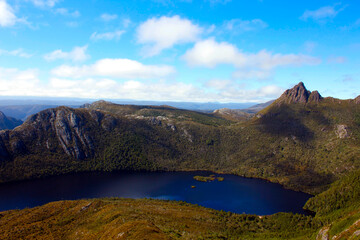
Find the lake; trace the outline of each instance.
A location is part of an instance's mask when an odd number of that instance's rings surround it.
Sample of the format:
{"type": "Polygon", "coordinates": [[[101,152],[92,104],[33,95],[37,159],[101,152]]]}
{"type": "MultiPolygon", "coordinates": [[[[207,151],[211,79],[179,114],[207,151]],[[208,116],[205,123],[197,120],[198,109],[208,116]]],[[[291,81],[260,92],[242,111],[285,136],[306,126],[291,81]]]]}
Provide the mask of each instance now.
{"type": "Polygon", "coordinates": [[[38,206],[52,201],[63,200],[71,200],[87,198],[117,197],[132,198],[151,198],[173,200],[179,200],[219,210],[250,214],[267,215],[282,212],[305,213],[302,208],[311,195],[300,192],[285,189],[280,185],[257,179],[245,178],[233,175],[221,174],[215,175],[224,177],[224,181],[200,182],[194,180],[192,176],[199,175],[209,176],[210,172],[110,172],[91,172],[89,173],[79,173],[32,180],[0,184],[0,211],[38,206]]]}

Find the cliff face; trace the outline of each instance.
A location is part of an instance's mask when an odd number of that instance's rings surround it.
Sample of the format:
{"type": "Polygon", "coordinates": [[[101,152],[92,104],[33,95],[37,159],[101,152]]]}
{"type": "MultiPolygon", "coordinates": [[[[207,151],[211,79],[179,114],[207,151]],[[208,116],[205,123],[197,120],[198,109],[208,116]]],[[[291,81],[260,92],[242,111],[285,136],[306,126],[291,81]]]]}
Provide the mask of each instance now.
{"type": "Polygon", "coordinates": [[[12,131],[4,131],[0,133],[0,158],[6,159],[23,154],[31,154],[39,151],[46,152],[60,152],[59,147],[69,156],[78,159],[91,158],[94,153],[94,141],[92,135],[91,137],[87,130],[88,125],[99,121],[99,116],[93,112],[94,118],[87,118],[84,122],[85,117],[83,112],[64,107],[60,107],[55,109],[49,109],[33,115],[26,120],[23,125],[12,131]]]}
{"type": "Polygon", "coordinates": [[[302,104],[309,103],[317,103],[323,99],[321,95],[320,95],[318,91],[314,91],[312,92],[306,89],[306,88],[303,83],[304,82],[301,82],[292,88],[285,91],[278,100],[275,101],[278,103],[284,103],[288,104],[293,103],[304,103],[302,104]]]}

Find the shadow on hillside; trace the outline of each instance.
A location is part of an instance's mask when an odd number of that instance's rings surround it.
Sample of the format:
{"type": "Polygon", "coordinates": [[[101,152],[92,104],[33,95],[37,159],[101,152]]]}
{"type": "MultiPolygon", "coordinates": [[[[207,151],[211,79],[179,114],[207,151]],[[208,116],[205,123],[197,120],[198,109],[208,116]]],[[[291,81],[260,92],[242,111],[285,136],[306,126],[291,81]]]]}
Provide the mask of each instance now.
{"type": "Polygon", "coordinates": [[[301,120],[302,117],[301,114],[295,111],[286,105],[282,105],[273,108],[266,114],[257,121],[260,125],[259,127],[261,131],[265,132],[281,137],[295,137],[299,140],[304,142],[312,140],[314,137],[314,132],[302,123],[301,120]]]}

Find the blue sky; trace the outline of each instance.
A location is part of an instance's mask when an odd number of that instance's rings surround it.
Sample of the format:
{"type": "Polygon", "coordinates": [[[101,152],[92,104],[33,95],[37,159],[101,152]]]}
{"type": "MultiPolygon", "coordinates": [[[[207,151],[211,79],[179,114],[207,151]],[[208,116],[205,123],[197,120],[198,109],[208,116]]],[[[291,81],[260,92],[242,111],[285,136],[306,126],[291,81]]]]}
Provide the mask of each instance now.
{"type": "Polygon", "coordinates": [[[151,0],[114,1],[104,0],[73,1],[67,0],[0,0],[0,96],[32,96],[151,100],[211,102],[264,102],[278,97],[286,89],[301,81],[311,90],[318,90],[324,96],[332,96],[344,99],[353,98],[360,94],[360,3],[356,1],[299,1],[269,0],[151,0]]]}

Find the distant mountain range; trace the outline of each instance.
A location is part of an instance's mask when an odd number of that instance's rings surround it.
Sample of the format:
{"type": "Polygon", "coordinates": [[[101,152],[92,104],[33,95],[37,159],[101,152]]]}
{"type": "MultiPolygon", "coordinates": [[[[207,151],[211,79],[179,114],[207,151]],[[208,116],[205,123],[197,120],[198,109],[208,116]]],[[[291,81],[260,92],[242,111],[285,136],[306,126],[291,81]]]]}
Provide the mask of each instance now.
{"type": "Polygon", "coordinates": [[[12,129],[22,124],[23,123],[22,121],[11,117],[7,117],[4,113],[0,111],[0,130],[11,129],[12,129]]]}
{"type": "MultiPolygon", "coordinates": [[[[65,106],[69,107],[76,108],[87,103],[93,102],[96,100],[88,99],[80,99],[48,98],[50,99],[42,98],[31,98],[27,99],[17,98],[6,98],[2,97],[0,100],[0,111],[9,116],[25,121],[27,117],[40,111],[50,108],[54,108],[60,106],[65,106]]],[[[184,109],[211,113],[211,112],[217,109],[223,108],[234,109],[244,109],[245,112],[253,113],[259,109],[253,105],[257,103],[224,103],[210,102],[206,103],[188,102],[157,101],[148,101],[126,100],[111,100],[111,102],[120,104],[133,105],[148,105],[157,106],[166,105],[182,109],[184,109]]],[[[257,105],[261,108],[262,104],[257,105]]]]}

